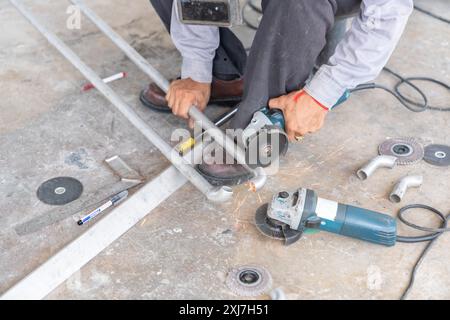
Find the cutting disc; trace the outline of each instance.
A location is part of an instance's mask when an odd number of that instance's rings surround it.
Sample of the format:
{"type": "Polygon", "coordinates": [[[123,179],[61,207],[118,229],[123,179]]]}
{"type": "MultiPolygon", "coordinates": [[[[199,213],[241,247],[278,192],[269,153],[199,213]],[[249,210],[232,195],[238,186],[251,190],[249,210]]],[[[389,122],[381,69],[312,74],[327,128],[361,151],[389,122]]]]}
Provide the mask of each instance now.
{"type": "Polygon", "coordinates": [[[45,182],[38,188],[37,193],[37,197],[43,202],[50,205],[64,205],[74,201],[80,197],[83,191],[83,186],[80,181],[70,177],[58,177],[49,180],[45,182]]]}
{"type": "Polygon", "coordinates": [[[423,159],[424,155],[424,148],[418,141],[413,138],[395,138],[393,139],[389,139],[383,142],[379,147],[379,155],[385,155],[394,156],[398,158],[397,163],[399,165],[408,165],[416,163],[423,159]]]}
{"type": "Polygon", "coordinates": [[[267,216],[268,204],[265,204],[257,210],[255,218],[256,227],[264,235],[273,239],[285,241],[285,245],[290,245],[298,241],[301,237],[302,233],[291,229],[288,225],[279,221],[272,219],[267,216]]]}
{"type": "Polygon", "coordinates": [[[257,266],[241,266],[231,270],[228,275],[226,282],[227,287],[235,294],[244,297],[257,297],[269,292],[271,288],[272,284],[272,278],[269,272],[265,268],[257,266]]]}
{"type": "Polygon", "coordinates": [[[280,156],[285,155],[288,150],[289,144],[288,138],[285,132],[276,126],[265,126],[254,136],[249,139],[247,143],[246,156],[247,164],[252,168],[262,167],[264,168],[269,166],[280,158],[280,156]]]}
{"type": "Polygon", "coordinates": [[[439,166],[443,167],[450,166],[450,146],[444,145],[433,144],[426,147],[425,148],[425,153],[424,160],[428,163],[432,165],[439,166]]]}

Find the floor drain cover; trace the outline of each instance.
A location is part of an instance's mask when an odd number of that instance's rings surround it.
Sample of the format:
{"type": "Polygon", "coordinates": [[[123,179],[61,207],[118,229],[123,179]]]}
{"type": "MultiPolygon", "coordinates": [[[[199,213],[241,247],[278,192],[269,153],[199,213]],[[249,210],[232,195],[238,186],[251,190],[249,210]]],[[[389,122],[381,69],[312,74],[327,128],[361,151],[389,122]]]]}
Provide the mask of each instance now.
{"type": "Polygon", "coordinates": [[[73,178],[69,177],[58,177],[49,180],[45,182],[38,188],[37,193],[37,197],[43,202],[50,205],[64,205],[74,201],[80,197],[83,191],[83,185],[77,180],[73,178]]]}
{"type": "Polygon", "coordinates": [[[428,163],[432,165],[439,166],[443,167],[450,166],[450,146],[434,144],[426,147],[425,148],[425,153],[424,160],[428,163]]]}
{"type": "Polygon", "coordinates": [[[394,156],[398,158],[397,164],[402,165],[408,165],[416,163],[424,158],[424,149],[422,145],[413,138],[397,138],[395,139],[389,139],[383,142],[379,147],[379,154],[382,155],[394,156]]]}
{"type": "Polygon", "coordinates": [[[265,268],[254,266],[241,266],[230,271],[227,278],[226,283],[229,289],[234,293],[239,296],[246,297],[257,297],[269,292],[271,288],[272,284],[272,278],[269,272],[265,268]]]}

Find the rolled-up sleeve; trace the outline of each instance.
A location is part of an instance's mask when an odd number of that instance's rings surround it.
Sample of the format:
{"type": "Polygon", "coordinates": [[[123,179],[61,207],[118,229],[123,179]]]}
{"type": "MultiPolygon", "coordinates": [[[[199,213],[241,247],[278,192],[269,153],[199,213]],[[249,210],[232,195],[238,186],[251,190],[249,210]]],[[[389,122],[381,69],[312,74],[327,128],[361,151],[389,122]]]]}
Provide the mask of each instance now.
{"type": "Polygon", "coordinates": [[[305,91],[328,108],[332,108],[342,96],[347,89],[353,89],[358,85],[375,79],[387,63],[403,33],[409,17],[414,9],[413,0],[363,0],[361,7],[361,14],[353,20],[352,25],[345,37],[338,45],[334,54],[326,65],[321,66],[316,74],[305,86],[305,91]]]}
{"type": "Polygon", "coordinates": [[[219,45],[220,41],[220,36],[218,27],[205,26],[201,25],[187,25],[180,22],[178,15],[176,1],[174,0],[171,23],[171,36],[174,44],[182,56],[183,61],[181,71],[181,75],[182,79],[189,78],[199,82],[208,83],[212,82],[212,75],[213,61],[215,56],[215,52],[219,45]]]}

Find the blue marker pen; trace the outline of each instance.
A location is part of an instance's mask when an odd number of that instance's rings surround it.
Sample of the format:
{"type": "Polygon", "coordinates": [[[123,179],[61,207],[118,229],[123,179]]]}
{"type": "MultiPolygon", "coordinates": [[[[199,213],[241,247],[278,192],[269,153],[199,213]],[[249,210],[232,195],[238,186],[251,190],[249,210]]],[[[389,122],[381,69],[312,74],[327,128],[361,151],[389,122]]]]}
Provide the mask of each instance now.
{"type": "Polygon", "coordinates": [[[93,219],[100,214],[109,208],[118,204],[126,198],[128,197],[128,191],[126,190],[114,196],[106,203],[100,207],[96,209],[83,218],[78,221],[77,223],[80,227],[81,226],[93,219]]]}

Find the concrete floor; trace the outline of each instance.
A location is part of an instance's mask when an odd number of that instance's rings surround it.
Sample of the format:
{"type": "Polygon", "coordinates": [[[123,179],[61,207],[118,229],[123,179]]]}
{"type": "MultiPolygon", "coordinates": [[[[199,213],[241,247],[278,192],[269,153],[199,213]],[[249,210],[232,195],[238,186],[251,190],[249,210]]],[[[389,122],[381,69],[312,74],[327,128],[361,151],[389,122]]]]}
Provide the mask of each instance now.
{"type": "MultiPolygon", "coordinates": [[[[379,173],[367,182],[361,182],[354,175],[355,170],[377,153],[377,145],[387,137],[410,136],[419,138],[426,144],[430,142],[450,144],[450,114],[431,112],[414,114],[401,107],[392,97],[382,91],[366,91],[354,95],[348,103],[330,114],[325,128],[300,144],[293,145],[278,174],[269,178],[266,188],[258,194],[251,194],[238,187],[234,201],[221,205],[208,202],[188,184],[47,297],[51,299],[238,299],[223,285],[228,269],[243,264],[264,265],[274,277],[274,287],[281,287],[290,299],[397,299],[407,284],[411,269],[424,246],[399,244],[393,248],[386,248],[324,233],[305,236],[301,241],[287,248],[258,234],[253,222],[255,208],[270,199],[271,194],[282,189],[292,189],[302,186],[316,189],[323,197],[386,212],[394,216],[402,205],[414,203],[429,204],[447,213],[450,207],[450,170],[422,163],[379,173]],[[401,205],[393,205],[386,198],[396,180],[409,173],[424,174],[425,182],[422,188],[410,191],[401,205]]],[[[149,181],[169,163],[97,92],[81,93],[80,89],[85,82],[82,76],[51,47],[7,1],[0,1],[0,23],[3,31],[0,35],[0,223],[0,294],[85,230],[76,225],[77,213],[31,234],[18,236],[15,227],[36,217],[54,217],[62,213],[40,202],[34,194],[42,181],[61,175],[77,177],[86,188],[80,201],[87,201],[94,192],[115,183],[117,179],[103,163],[104,158],[118,154],[149,181]]],[[[80,31],[65,29],[67,3],[63,1],[22,1],[103,77],[126,70],[130,77],[111,85],[150,124],[169,140],[172,129],[186,125],[170,115],[155,114],[140,105],[137,95],[149,80],[84,18],[80,31]]],[[[95,0],[90,6],[169,78],[177,75],[180,58],[147,1],[118,1],[95,0]]],[[[391,68],[406,76],[430,76],[450,83],[450,50],[448,25],[415,11],[398,48],[389,63],[391,68]]],[[[450,299],[450,237],[442,236],[420,269],[411,299],[450,299]]],[[[447,106],[450,97],[448,91],[423,84],[433,104],[447,106]]],[[[442,15],[450,16],[450,4],[445,0],[418,2],[442,15]]],[[[438,225],[435,218],[416,211],[414,221],[429,225],[438,225]]],[[[239,35],[250,45],[252,32],[239,27],[239,35]]],[[[390,76],[383,74],[376,81],[389,85],[395,84],[390,76]]],[[[416,234],[400,225],[400,233],[416,234]]]]}

